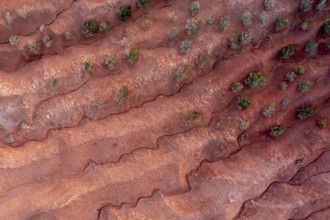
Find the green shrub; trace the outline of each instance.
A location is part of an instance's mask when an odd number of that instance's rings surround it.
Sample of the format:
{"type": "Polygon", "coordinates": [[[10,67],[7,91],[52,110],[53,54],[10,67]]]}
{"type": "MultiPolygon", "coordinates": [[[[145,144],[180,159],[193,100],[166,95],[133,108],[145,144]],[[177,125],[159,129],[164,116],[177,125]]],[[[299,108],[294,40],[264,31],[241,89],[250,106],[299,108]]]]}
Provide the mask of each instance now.
{"type": "Polygon", "coordinates": [[[116,99],[118,103],[122,103],[128,99],[129,93],[129,89],[125,86],[120,86],[117,91],[116,98],[116,99]]]}
{"type": "Polygon", "coordinates": [[[47,35],[43,37],[43,43],[46,48],[48,48],[52,46],[53,42],[49,35],[47,35]]]}
{"type": "Polygon", "coordinates": [[[280,53],[280,58],[283,59],[287,59],[294,55],[295,53],[295,46],[292,44],[291,44],[286,47],[282,48],[282,49],[280,53]]]}
{"type": "Polygon", "coordinates": [[[200,55],[197,61],[197,67],[199,68],[203,68],[204,64],[205,65],[209,58],[209,56],[206,52],[206,54],[200,54],[200,55]]]}
{"type": "Polygon", "coordinates": [[[317,124],[320,128],[324,129],[328,127],[328,120],[325,118],[320,118],[317,120],[317,124]]]}
{"type": "Polygon", "coordinates": [[[185,77],[188,70],[189,69],[185,66],[183,67],[179,67],[176,71],[174,77],[174,78],[176,81],[180,81],[185,77]]]}
{"type": "Polygon", "coordinates": [[[247,97],[239,97],[237,101],[236,106],[239,109],[244,110],[248,108],[249,108],[249,107],[251,104],[251,102],[249,98],[247,97]]]}
{"type": "Polygon", "coordinates": [[[288,21],[289,23],[288,19],[284,18],[281,18],[277,19],[275,29],[277,30],[275,31],[279,31],[282,30],[288,26],[288,21]]]}
{"type": "Polygon", "coordinates": [[[215,20],[215,16],[213,15],[208,15],[206,19],[206,24],[211,25],[213,24],[215,20]]]}
{"type": "Polygon", "coordinates": [[[97,22],[93,19],[92,19],[85,21],[82,27],[82,31],[85,36],[90,37],[94,35],[94,34],[98,32],[98,26],[97,22]]]}
{"type": "Polygon", "coordinates": [[[131,17],[132,13],[131,7],[129,4],[128,6],[124,6],[120,7],[118,12],[118,16],[121,21],[125,21],[129,19],[131,17]]]}
{"type": "Polygon", "coordinates": [[[86,58],[84,62],[84,69],[86,72],[90,72],[91,71],[93,66],[93,62],[92,62],[91,58],[86,58]]]}
{"type": "Polygon", "coordinates": [[[327,35],[330,35],[330,19],[328,20],[323,24],[322,28],[322,32],[327,35]]]}
{"type": "Polygon", "coordinates": [[[139,52],[138,48],[135,48],[131,49],[127,55],[127,61],[131,64],[132,64],[137,60],[139,56],[139,52]]]}
{"type": "Polygon", "coordinates": [[[283,134],[287,129],[287,127],[283,124],[278,124],[280,125],[275,125],[272,127],[270,129],[269,135],[272,136],[278,136],[283,134]]]}
{"type": "Polygon", "coordinates": [[[105,106],[105,102],[103,100],[99,100],[97,103],[98,110],[99,109],[103,109],[105,106]]]}
{"type": "Polygon", "coordinates": [[[242,89],[243,91],[244,85],[240,82],[235,82],[231,84],[231,88],[232,92],[236,93],[241,91],[242,89]]]}
{"type": "Polygon", "coordinates": [[[194,123],[196,121],[201,117],[199,113],[195,111],[191,112],[188,112],[184,117],[184,121],[186,125],[188,125],[194,123]]]}
{"type": "Polygon", "coordinates": [[[39,54],[41,49],[41,45],[40,43],[35,41],[36,42],[32,42],[28,43],[28,48],[31,53],[35,54],[39,54]]]}
{"type": "Polygon", "coordinates": [[[253,89],[258,89],[262,87],[266,84],[267,80],[267,79],[263,74],[262,72],[256,71],[255,72],[251,72],[248,77],[244,80],[244,83],[249,86],[253,89]]]}
{"type": "Polygon", "coordinates": [[[309,22],[308,21],[304,21],[300,24],[302,25],[300,26],[303,31],[307,31],[309,28],[309,22]]]}
{"type": "Polygon", "coordinates": [[[311,81],[307,80],[305,80],[301,81],[298,85],[298,89],[300,92],[304,92],[309,91],[313,83],[311,81]]]}
{"type": "Polygon", "coordinates": [[[315,111],[313,107],[311,106],[305,106],[300,108],[299,108],[296,113],[298,118],[301,119],[305,119],[314,115],[315,113],[315,111]]]}
{"type": "Polygon", "coordinates": [[[318,47],[318,43],[314,40],[312,40],[308,42],[305,46],[305,51],[310,52],[316,50],[318,47]]]}
{"type": "Polygon", "coordinates": [[[58,85],[59,81],[59,79],[55,77],[52,77],[50,80],[50,84],[54,87],[56,87],[58,85]]]}
{"type": "Polygon", "coordinates": [[[138,0],[137,2],[137,6],[140,8],[145,8],[149,2],[149,0],[138,0]]]}

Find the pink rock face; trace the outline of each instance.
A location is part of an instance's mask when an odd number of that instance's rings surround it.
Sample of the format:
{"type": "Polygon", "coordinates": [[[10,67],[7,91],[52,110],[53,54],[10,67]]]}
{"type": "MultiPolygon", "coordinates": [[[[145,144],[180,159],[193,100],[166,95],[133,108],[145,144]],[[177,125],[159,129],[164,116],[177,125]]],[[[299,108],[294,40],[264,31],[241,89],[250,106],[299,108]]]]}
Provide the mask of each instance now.
{"type": "Polygon", "coordinates": [[[0,55],[0,195],[0,219],[30,220],[81,219],[117,220],[130,219],[189,219],[193,220],[216,219],[227,220],[232,219],[271,220],[294,219],[330,219],[330,132],[328,124],[330,112],[330,22],[330,3],[326,1],[249,0],[241,1],[188,0],[172,1],[101,0],[53,1],[19,0],[0,3],[0,55]]]}

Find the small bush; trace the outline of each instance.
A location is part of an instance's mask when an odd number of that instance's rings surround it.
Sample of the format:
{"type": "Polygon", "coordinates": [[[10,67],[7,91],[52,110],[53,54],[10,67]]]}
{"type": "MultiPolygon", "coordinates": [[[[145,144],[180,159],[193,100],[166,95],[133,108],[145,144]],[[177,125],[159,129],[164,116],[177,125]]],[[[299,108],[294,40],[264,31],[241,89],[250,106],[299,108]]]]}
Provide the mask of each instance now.
{"type": "Polygon", "coordinates": [[[199,1],[195,1],[191,6],[191,16],[193,16],[197,15],[200,10],[200,2],[199,1]]]}
{"type": "Polygon", "coordinates": [[[177,41],[178,37],[179,34],[177,29],[176,28],[172,28],[169,33],[168,36],[168,40],[170,43],[176,41],[177,41]]]}
{"type": "Polygon", "coordinates": [[[244,46],[245,45],[249,44],[251,42],[252,38],[252,32],[251,32],[248,30],[249,31],[245,31],[241,33],[239,40],[240,44],[244,46]]]}
{"type": "Polygon", "coordinates": [[[215,20],[215,16],[211,15],[208,15],[206,19],[206,24],[211,25],[213,24],[215,20]]]}
{"type": "Polygon", "coordinates": [[[71,31],[66,31],[64,34],[64,38],[67,40],[71,40],[73,37],[73,35],[71,31]]]}
{"type": "Polygon", "coordinates": [[[201,54],[198,59],[197,62],[197,67],[199,68],[203,68],[204,64],[205,65],[209,58],[209,55],[207,54],[201,54]]]}
{"type": "Polygon", "coordinates": [[[258,89],[262,87],[266,84],[267,80],[267,79],[263,74],[262,72],[257,71],[255,72],[251,72],[248,77],[244,80],[244,83],[249,86],[253,89],[258,89]]]}
{"type": "Polygon", "coordinates": [[[230,89],[231,87],[232,92],[237,93],[243,90],[244,86],[241,82],[234,82],[233,84],[232,82],[230,89]]]}
{"type": "Polygon", "coordinates": [[[108,22],[104,21],[102,21],[99,25],[99,30],[101,33],[105,33],[110,31],[110,27],[108,22]]]}
{"type": "Polygon", "coordinates": [[[138,0],[137,2],[137,6],[140,8],[145,8],[149,2],[149,0],[138,0]]]}
{"type": "Polygon", "coordinates": [[[265,0],[264,3],[264,9],[266,10],[270,10],[274,7],[275,3],[275,0],[265,0]]]}
{"type": "Polygon", "coordinates": [[[92,62],[91,58],[86,58],[84,62],[84,69],[86,72],[90,72],[91,71],[93,66],[93,62],[92,62]]]}
{"type": "Polygon", "coordinates": [[[49,35],[47,35],[43,37],[43,43],[46,48],[48,48],[52,46],[53,42],[49,35]]]}
{"type": "Polygon", "coordinates": [[[97,22],[93,19],[85,21],[82,27],[82,31],[85,36],[90,37],[94,35],[98,30],[98,26],[97,22]]]}
{"type": "Polygon", "coordinates": [[[31,53],[35,54],[39,54],[41,50],[41,45],[40,43],[35,41],[36,42],[32,42],[28,43],[28,48],[31,53]]]}
{"type": "Polygon", "coordinates": [[[309,22],[307,21],[305,21],[301,23],[301,26],[300,26],[303,31],[307,31],[309,28],[309,22]]]}
{"type": "Polygon", "coordinates": [[[180,45],[180,52],[185,54],[189,52],[188,51],[191,49],[192,45],[192,42],[189,40],[185,40],[181,42],[180,45]]]}
{"type": "Polygon", "coordinates": [[[58,85],[59,81],[59,79],[55,77],[52,77],[50,80],[50,84],[54,87],[56,87],[58,85]]]}
{"type": "Polygon", "coordinates": [[[176,13],[174,12],[169,12],[167,16],[167,21],[171,23],[172,22],[174,22],[177,18],[176,13]]]}
{"type": "Polygon", "coordinates": [[[18,11],[19,16],[23,18],[26,22],[29,21],[30,17],[30,15],[28,11],[27,7],[24,6],[23,8],[18,11]]]}
{"type": "Polygon", "coordinates": [[[132,64],[137,60],[139,56],[139,52],[138,48],[135,48],[131,49],[127,55],[127,61],[131,64],[132,64]]]}
{"type": "Polygon", "coordinates": [[[252,16],[250,12],[244,12],[241,18],[241,20],[242,24],[246,27],[252,24],[252,16]]]}
{"type": "Polygon", "coordinates": [[[239,97],[237,101],[236,106],[239,109],[244,110],[248,108],[249,108],[249,107],[251,104],[251,102],[249,98],[247,97],[239,97]]]}
{"type": "Polygon", "coordinates": [[[325,50],[330,50],[330,43],[326,43],[324,44],[325,50]]]}
{"type": "Polygon", "coordinates": [[[308,42],[305,46],[305,50],[306,52],[310,52],[315,51],[318,47],[318,43],[314,40],[312,40],[308,42]]]}
{"type": "Polygon", "coordinates": [[[128,6],[124,6],[120,7],[118,12],[118,16],[121,21],[125,21],[129,19],[130,18],[132,14],[131,7],[129,4],[128,6]]]}
{"type": "Polygon", "coordinates": [[[301,81],[298,85],[298,89],[300,92],[304,92],[309,91],[311,87],[313,84],[311,81],[307,80],[305,80],[301,81]]]}
{"type": "Polygon", "coordinates": [[[233,32],[232,35],[228,41],[227,45],[228,45],[229,48],[233,49],[237,49],[240,45],[239,37],[238,36],[237,32],[233,32]]]}
{"type": "Polygon", "coordinates": [[[143,28],[145,29],[149,29],[152,25],[152,21],[149,19],[145,19],[143,23],[143,28]]]}
{"type": "Polygon", "coordinates": [[[305,13],[311,10],[312,9],[313,1],[314,0],[302,0],[300,5],[299,8],[300,11],[305,13]]]}
{"type": "Polygon", "coordinates": [[[288,88],[288,84],[285,82],[281,82],[280,85],[281,90],[286,90],[288,88]]]}
{"type": "Polygon", "coordinates": [[[304,106],[306,107],[302,107],[298,109],[296,113],[298,118],[301,119],[305,119],[314,115],[315,113],[315,111],[313,107],[311,106],[304,106]]]}
{"type": "Polygon", "coordinates": [[[323,24],[322,28],[322,32],[327,35],[330,35],[330,19],[328,20],[323,24]]]}
{"type": "Polygon", "coordinates": [[[275,125],[272,127],[270,129],[269,135],[272,136],[278,136],[283,134],[287,129],[287,127],[283,124],[278,124],[280,125],[275,125]]]}
{"type": "Polygon", "coordinates": [[[99,100],[97,103],[98,110],[99,109],[103,109],[105,106],[105,102],[103,100],[99,100]]]}
{"type": "Polygon", "coordinates": [[[238,126],[239,129],[242,130],[246,130],[249,126],[249,122],[245,120],[243,121],[241,121],[238,126]]]}
{"type": "Polygon", "coordinates": [[[126,86],[122,86],[120,87],[119,87],[118,91],[117,89],[116,99],[118,103],[122,103],[128,99],[129,94],[129,90],[126,86]]]}
{"type": "Polygon", "coordinates": [[[283,59],[288,59],[295,54],[295,46],[292,44],[288,45],[288,46],[283,48],[280,53],[280,58],[283,59]]]}
{"type": "Polygon", "coordinates": [[[298,65],[295,69],[295,74],[296,72],[299,76],[300,75],[304,73],[305,73],[305,69],[304,66],[300,65],[298,65]]]}
{"type": "Polygon", "coordinates": [[[276,31],[278,31],[282,30],[288,26],[288,19],[284,18],[279,18],[278,20],[277,18],[276,24],[276,28],[275,26],[276,31]]]}
{"type": "Polygon", "coordinates": [[[188,125],[193,123],[197,121],[201,117],[199,113],[195,111],[191,112],[188,112],[184,117],[184,121],[186,125],[188,125]]]}
{"type": "Polygon", "coordinates": [[[318,127],[324,129],[328,127],[328,120],[325,118],[319,118],[317,121],[317,123],[318,127]]]}
{"type": "Polygon", "coordinates": [[[39,28],[39,30],[42,34],[45,30],[45,25],[41,25],[39,28]]]}
{"type": "Polygon", "coordinates": [[[321,12],[325,9],[326,5],[326,1],[328,0],[319,0],[318,4],[316,5],[316,9],[320,12],[321,12]]]}
{"type": "Polygon", "coordinates": [[[228,16],[223,16],[220,20],[220,25],[219,25],[221,30],[223,31],[227,30],[228,26],[229,27],[231,20],[230,16],[226,15],[228,16]]]}
{"type": "Polygon", "coordinates": [[[294,81],[297,76],[295,72],[296,71],[290,71],[288,72],[287,72],[285,76],[285,80],[292,83],[293,81],[294,83],[294,81]]]}
{"type": "Polygon", "coordinates": [[[11,13],[10,12],[6,12],[4,18],[6,24],[9,25],[13,24],[13,17],[11,13]]]}
{"type": "Polygon", "coordinates": [[[17,35],[14,35],[9,37],[9,41],[10,45],[16,47],[18,43],[19,39],[17,35]]]}
{"type": "Polygon", "coordinates": [[[106,56],[105,63],[106,67],[107,66],[109,70],[113,70],[115,68],[116,64],[116,58],[113,56],[109,54],[106,56]]]}
{"type": "Polygon", "coordinates": [[[263,109],[262,114],[264,117],[270,117],[275,114],[276,110],[276,105],[277,104],[273,103],[267,106],[263,109]]]}
{"type": "Polygon", "coordinates": [[[281,104],[285,106],[289,105],[291,101],[290,98],[285,98],[281,100],[281,104]]]}
{"type": "Polygon", "coordinates": [[[176,71],[174,77],[174,78],[176,81],[180,81],[185,77],[188,70],[189,69],[185,66],[183,67],[179,67],[176,71]]]}
{"type": "Polygon", "coordinates": [[[193,19],[189,19],[188,18],[187,23],[185,26],[186,31],[189,36],[195,35],[197,32],[199,28],[199,24],[197,20],[193,19]]]}

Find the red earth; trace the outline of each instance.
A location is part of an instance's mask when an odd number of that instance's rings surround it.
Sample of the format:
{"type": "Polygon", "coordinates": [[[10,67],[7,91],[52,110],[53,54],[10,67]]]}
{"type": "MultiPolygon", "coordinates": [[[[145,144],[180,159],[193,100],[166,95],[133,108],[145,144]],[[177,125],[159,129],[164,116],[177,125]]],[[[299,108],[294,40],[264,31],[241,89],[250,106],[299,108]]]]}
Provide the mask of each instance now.
{"type": "Polygon", "coordinates": [[[0,219],[21,220],[92,220],[157,219],[226,220],[235,219],[264,220],[301,219],[330,220],[330,104],[330,2],[322,0],[124,0],[21,0],[9,1],[1,0],[0,7],[0,219]]]}

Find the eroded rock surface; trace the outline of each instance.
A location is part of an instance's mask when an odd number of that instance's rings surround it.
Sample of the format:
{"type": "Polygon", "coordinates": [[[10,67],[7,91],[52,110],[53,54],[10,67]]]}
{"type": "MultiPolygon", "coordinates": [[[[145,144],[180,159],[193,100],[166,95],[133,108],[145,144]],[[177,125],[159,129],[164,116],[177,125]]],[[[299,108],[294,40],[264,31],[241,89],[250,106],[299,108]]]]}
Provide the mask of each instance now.
{"type": "Polygon", "coordinates": [[[96,0],[52,1],[19,0],[1,3],[0,36],[0,175],[0,219],[89,219],[109,220],[114,219],[275,219],[330,219],[330,132],[328,124],[330,112],[330,1],[247,0],[243,1],[208,0],[112,1],[96,0]]]}

